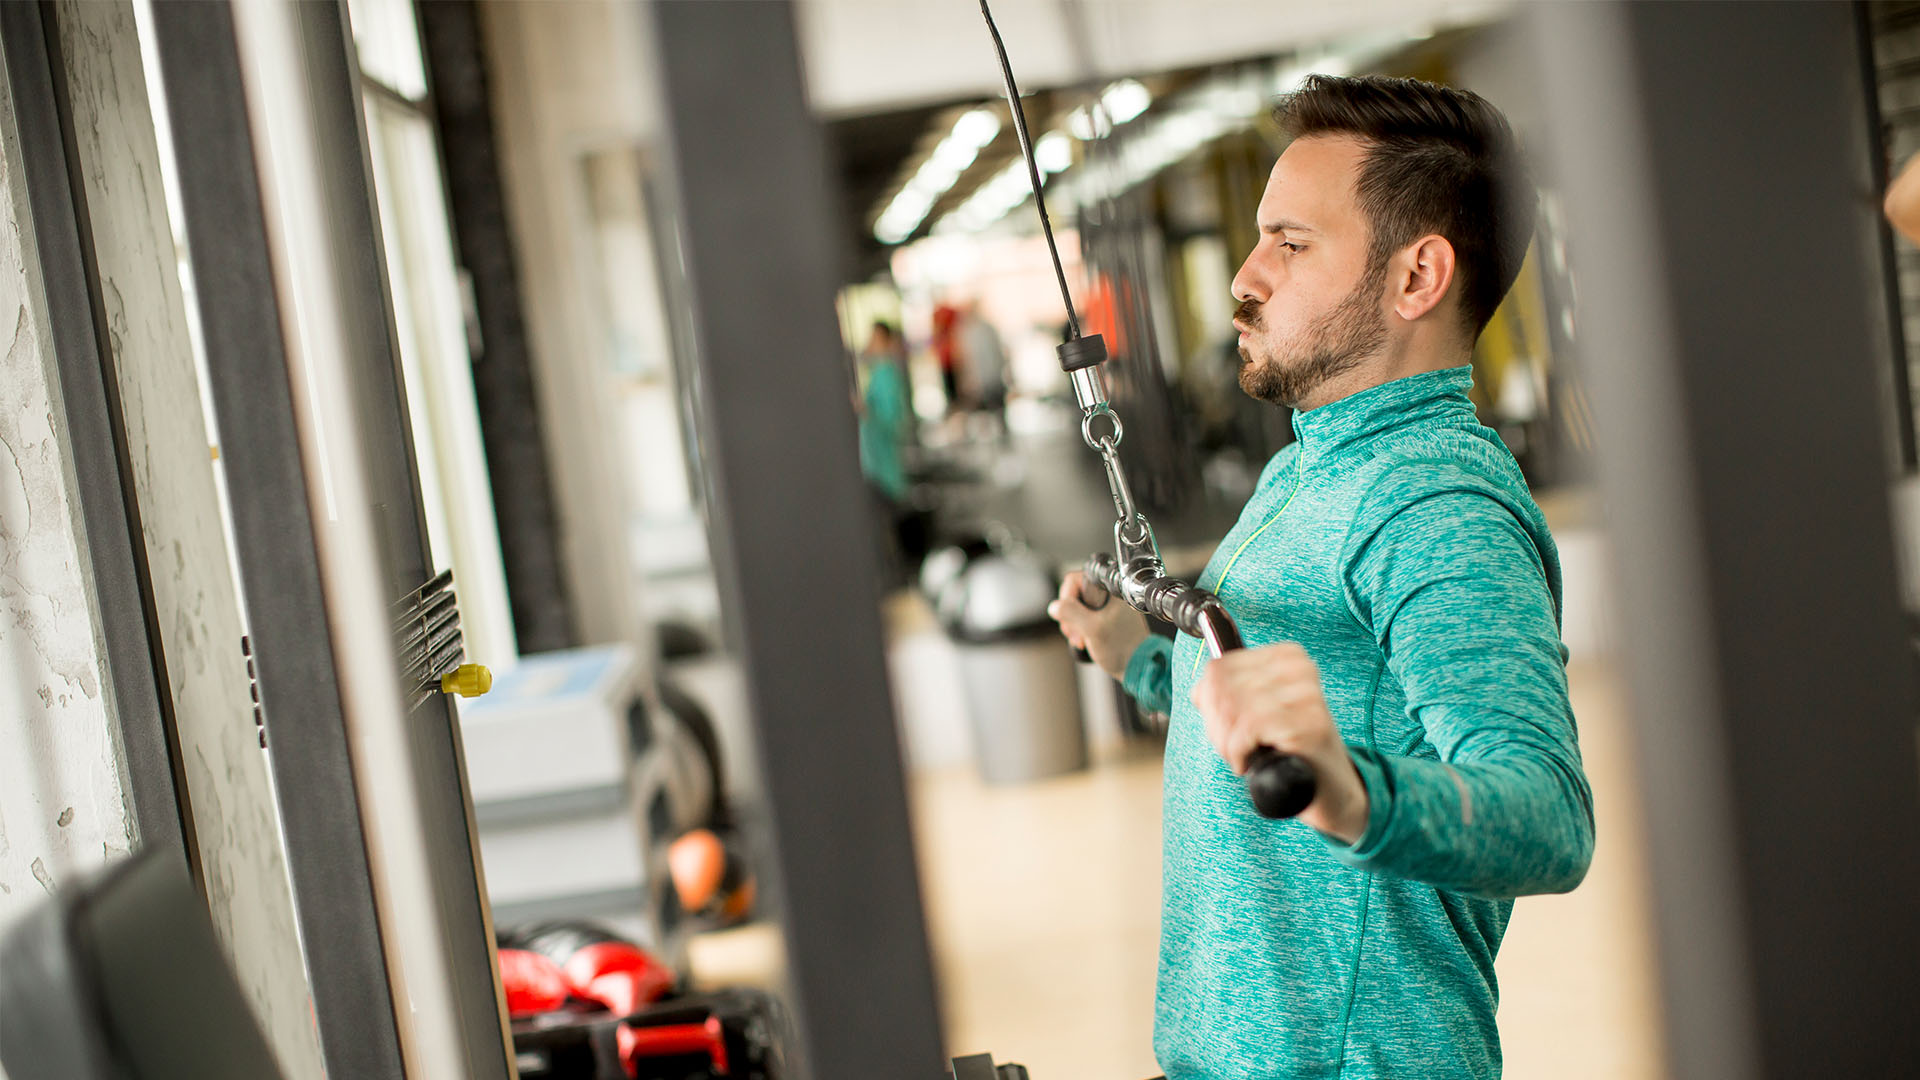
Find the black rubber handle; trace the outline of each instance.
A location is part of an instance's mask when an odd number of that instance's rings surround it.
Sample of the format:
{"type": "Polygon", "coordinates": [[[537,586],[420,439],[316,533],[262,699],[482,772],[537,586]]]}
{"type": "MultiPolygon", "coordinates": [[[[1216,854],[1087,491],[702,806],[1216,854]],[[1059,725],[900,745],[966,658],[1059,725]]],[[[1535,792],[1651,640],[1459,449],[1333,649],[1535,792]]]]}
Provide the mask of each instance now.
{"type": "Polygon", "coordinates": [[[1251,799],[1256,809],[1262,816],[1272,819],[1292,818],[1305,810],[1317,794],[1317,778],[1312,766],[1303,758],[1261,745],[1248,756],[1245,782],[1251,799]]]}

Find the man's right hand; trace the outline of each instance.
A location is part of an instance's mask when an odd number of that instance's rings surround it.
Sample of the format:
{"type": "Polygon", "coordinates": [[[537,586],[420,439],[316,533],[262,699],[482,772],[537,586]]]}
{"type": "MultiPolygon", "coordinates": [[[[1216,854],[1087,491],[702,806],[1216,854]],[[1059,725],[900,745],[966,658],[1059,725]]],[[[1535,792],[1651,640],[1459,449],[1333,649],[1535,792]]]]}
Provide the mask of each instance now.
{"type": "Polygon", "coordinates": [[[1058,598],[1048,606],[1048,614],[1059,623],[1063,634],[1072,646],[1086,649],[1097,665],[1117,680],[1123,677],[1128,662],[1137,648],[1150,633],[1145,617],[1114,596],[1100,609],[1090,609],[1079,600],[1084,579],[1082,573],[1076,571],[1065,575],[1058,598]]]}

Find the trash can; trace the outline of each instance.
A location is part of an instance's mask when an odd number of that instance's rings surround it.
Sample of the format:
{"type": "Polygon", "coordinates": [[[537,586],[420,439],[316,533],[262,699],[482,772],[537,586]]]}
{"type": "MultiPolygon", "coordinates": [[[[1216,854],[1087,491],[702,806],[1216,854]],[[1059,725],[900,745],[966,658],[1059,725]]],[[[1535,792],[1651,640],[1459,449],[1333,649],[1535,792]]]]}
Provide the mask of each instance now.
{"type": "Polygon", "coordinates": [[[990,784],[1018,783],[1085,769],[1088,757],[1075,662],[1045,609],[1057,591],[1047,567],[1027,553],[994,551],[972,555],[947,581],[935,600],[935,611],[955,646],[980,774],[990,784]]]}

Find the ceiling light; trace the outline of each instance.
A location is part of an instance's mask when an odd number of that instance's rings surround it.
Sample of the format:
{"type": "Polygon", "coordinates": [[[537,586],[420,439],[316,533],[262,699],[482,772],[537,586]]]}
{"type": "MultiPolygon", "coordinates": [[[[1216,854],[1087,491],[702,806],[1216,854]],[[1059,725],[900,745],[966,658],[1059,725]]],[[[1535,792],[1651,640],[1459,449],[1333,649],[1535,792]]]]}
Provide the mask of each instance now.
{"type": "Polygon", "coordinates": [[[949,137],[953,141],[977,150],[991,142],[997,135],[1003,123],[995,111],[983,107],[971,110],[958,118],[949,137]]]}
{"type": "Polygon", "coordinates": [[[957,172],[965,169],[978,156],[979,147],[950,138],[940,142],[928,160],[952,168],[957,172]]]}
{"type": "Polygon", "coordinates": [[[1089,141],[1106,133],[1111,129],[1105,122],[1104,111],[1083,106],[1073,110],[1068,119],[1068,128],[1074,137],[1082,141],[1089,141]]]}
{"type": "Polygon", "coordinates": [[[982,106],[962,114],[946,137],[938,144],[875,222],[873,235],[884,244],[898,243],[911,235],[939,199],[973,163],[981,149],[992,142],[1002,128],[1002,121],[994,110],[982,106]]]}
{"type": "Polygon", "coordinates": [[[909,187],[936,195],[952,187],[964,170],[965,165],[957,165],[936,155],[928,160],[918,172],[909,187]]]}
{"type": "Polygon", "coordinates": [[[1043,136],[1034,147],[1034,154],[1037,167],[1046,175],[1064,171],[1072,165],[1073,157],[1072,145],[1067,135],[1057,130],[1043,136]]]}
{"type": "Polygon", "coordinates": [[[1145,112],[1152,102],[1152,95],[1142,83],[1132,79],[1124,79],[1109,85],[1101,94],[1101,103],[1108,113],[1114,126],[1125,123],[1145,112]]]}

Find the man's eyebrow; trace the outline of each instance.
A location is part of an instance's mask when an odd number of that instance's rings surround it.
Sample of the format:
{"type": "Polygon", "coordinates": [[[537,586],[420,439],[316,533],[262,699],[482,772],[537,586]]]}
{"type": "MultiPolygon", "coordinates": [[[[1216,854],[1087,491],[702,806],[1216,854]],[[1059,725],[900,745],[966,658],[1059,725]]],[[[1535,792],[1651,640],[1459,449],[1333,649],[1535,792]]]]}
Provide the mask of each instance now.
{"type": "Polygon", "coordinates": [[[1290,220],[1280,220],[1262,223],[1260,226],[1262,233],[1273,234],[1284,232],[1314,233],[1316,230],[1302,223],[1290,220]]]}

